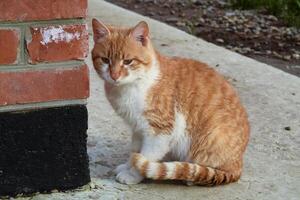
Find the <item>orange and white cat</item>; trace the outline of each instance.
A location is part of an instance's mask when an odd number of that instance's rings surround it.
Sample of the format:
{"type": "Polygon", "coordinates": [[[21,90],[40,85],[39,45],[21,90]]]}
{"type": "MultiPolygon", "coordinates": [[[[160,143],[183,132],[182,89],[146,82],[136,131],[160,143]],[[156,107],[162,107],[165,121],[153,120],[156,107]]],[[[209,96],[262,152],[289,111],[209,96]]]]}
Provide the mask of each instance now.
{"type": "Polygon", "coordinates": [[[127,184],[135,184],[140,182],[145,178],[160,180],[183,180],[191,184],[208,185],[218,185],[237,181],[241,176],[243,161],[243,155],[249,139],[249,125],[246,112],[232,86],[220,75],[203,63],[190,59],[167,57],[160,54],[154,49],[149,37],[149,29],[146,22],[141,22],[132,28],[119,28],[105,25],[94,18],[92,22],[93,28],[95,45],[92,54],[94,67],[99,75],[105,82],[105,90],[107,98],[116,112],[132,127],[132,151],[127,163],[121,165],[116,168],[116,178],[119,182],[127,184]]]}

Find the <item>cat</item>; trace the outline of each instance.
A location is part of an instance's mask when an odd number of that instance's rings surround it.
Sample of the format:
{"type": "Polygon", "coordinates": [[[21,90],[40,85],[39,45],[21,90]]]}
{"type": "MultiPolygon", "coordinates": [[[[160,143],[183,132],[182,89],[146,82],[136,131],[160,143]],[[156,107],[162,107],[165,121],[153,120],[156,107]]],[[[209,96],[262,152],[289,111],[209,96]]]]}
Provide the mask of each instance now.
{"type": "Polygon", "coordinates": [[[95,44],[92,53],[93,65],[99,76],[103,79],[106,96],[116,113],[120,115],[132,129],[131,155],[127,162],[117,167],[115,171],[117,181],[126,184],[136,184],[147,178],[158,180],[182,180],[189,184],[205,185],[210,186],[225,184],[237,181],[240,177],[242,172],[243,156],[248,142],[250,129],[247,114],[232,86],[220,75],[206,64],[190,59],[164,56],[154,49],[150,39],[148,23],[142,21],[132,28],[122,28],[106,25],[94,18],[92,24],[95,44]]]}

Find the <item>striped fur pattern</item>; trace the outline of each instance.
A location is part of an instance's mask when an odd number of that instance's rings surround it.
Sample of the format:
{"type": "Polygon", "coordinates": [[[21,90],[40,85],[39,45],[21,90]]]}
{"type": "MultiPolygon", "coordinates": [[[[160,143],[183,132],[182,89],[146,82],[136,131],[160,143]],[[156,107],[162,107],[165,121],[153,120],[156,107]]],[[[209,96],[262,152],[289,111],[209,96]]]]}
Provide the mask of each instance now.
{"type": "Polygon", "coordinates": [[[213,168],[192,163],[184,162],[151,162],[145,158],[142,154],[134,153],[131,157],[131,163],[142,175],[144,177],[155,180],[182,180],[192,184],[210,186],[225,184],[239,180],[241,174],[240,171],[234,172],[228,172],[221,170],[213,168]]]}
{"type": "Polygon", "coordinates": [[[116,180],[125,184],[135,184],[140,182],[145,178],[160,180],[181,180],[200,185],[218,185],[237,181],[241,175],[243,164],[243,156],[248,142],[250,129],[246,112],[237,94],[233,88],[225,79],[206,64],[190,59],[164,56],[157,52],[151,42],[147,22],[142,22],[131,28],[122,28],[107,26],[94,19],[93,26],[95,44],[92,53],[94,67],[98,74],[105,82],[105,88],[106,96],[116,113],[118,113],[131,128],[133,133],[132,142],[132,155],[125,164],[120,165],[116,170],[116,180]]]}

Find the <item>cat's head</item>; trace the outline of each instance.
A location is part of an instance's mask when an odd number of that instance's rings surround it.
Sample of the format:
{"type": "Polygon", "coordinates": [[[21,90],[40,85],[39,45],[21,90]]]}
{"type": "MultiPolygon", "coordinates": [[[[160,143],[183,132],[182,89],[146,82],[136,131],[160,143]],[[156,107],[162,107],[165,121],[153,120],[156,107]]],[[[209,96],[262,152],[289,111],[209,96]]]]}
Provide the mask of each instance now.
{"type": "Polygon", "coordinates": [[[155,53],[152,47],[149,37],[149,29],[147,23],[142,21],[132,28],[119,28],[107,26],[95,19],[92,22],[95,46],[92,52],[93,61],[94,67],[99,75],[106,81],[112,84],[118,85],[122,85],[134,82],[145,77],[155,62],[155,53]]]}

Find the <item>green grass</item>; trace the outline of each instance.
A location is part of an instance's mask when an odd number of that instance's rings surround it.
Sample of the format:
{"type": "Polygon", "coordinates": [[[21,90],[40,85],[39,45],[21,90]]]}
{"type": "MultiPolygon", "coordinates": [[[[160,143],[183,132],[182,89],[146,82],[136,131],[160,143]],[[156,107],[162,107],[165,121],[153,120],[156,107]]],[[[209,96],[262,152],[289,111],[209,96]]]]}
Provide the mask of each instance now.
{"type": "Polygon", "coordinates": [[[270,13],[278,17],[283,19],[285,21],[291,26],[295,26],[299,28],[300,28],[300,0],[230,0],[233,7],[237,8],[246,9],[252,9],[263,8],[267,9],[270,13]]]}

